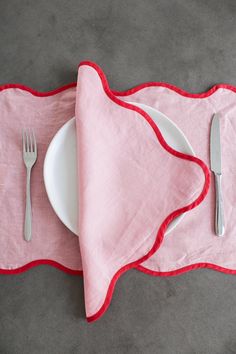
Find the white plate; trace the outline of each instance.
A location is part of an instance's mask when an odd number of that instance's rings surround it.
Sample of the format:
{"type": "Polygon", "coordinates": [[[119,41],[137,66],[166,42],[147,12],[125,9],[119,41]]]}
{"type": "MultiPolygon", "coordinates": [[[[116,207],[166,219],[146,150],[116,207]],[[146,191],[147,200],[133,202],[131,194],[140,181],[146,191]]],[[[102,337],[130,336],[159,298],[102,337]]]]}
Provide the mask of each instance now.
{"type": "MultiPolygon", "coordinates": [[[[44,163],[44,180],[47,193],[50,202],[56,214],[61,220],[74,234],[78,235],[78,228],[77,219],[78,213],[77,190],[77,184],[76,133],[75,118],[72,118],[58,131],[52,140],[48,148],[44,163]]],[[[194,155],[194,152],[189,142],[181,130],[168,118],[163,114],[152,108],[143,104],[132,103],[141,108],[149,114],[157,125],[168,144],[176,150],[190,155],[194,155]]],[[[183,213],[169,225],[166,233],[169,233],[182,219],[184,215],[183,213]]]]}

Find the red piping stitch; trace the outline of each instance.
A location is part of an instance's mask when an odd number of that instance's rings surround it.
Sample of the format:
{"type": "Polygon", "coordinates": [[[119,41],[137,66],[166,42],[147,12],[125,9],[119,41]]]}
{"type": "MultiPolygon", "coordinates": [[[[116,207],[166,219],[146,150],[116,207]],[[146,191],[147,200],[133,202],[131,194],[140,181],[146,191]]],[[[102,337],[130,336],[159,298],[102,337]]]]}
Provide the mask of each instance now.
{"type": "Polygon", "coordinates": [[[6,90],[9,89],[20,89],[28,92],[35,96],[40,97],[46,97],[54,95],[64,91],[68,89],[76,87],[76,82],[72,83],[71,83],[58,88],[47,92],[41,92],[33,89],[27,86],[20,84],[10,84],[0,85],[0,91],[6,90]]]}
{"type": "Polygon", "coordinates": [[[15,269],[0,269],[0,274],[18,274],[28,270],[34,267],[41,265],[49,265],[65,272],[72,275],[81,275],[83,274],[82,270],[74,270],[64,266],[61,264],[55,261],[47,259],[39,259],[41,260],[36,260],[26,264],[25,265],[15,269]]]}
{"type": "MultiPolygon", "coordinates": [[[[205,98],[210,96],[214,93],[219,89],[227,89],[236,92],[236,86],[231,85],[227,84],[218,84],[213,86],[207,91],[200,93],[191,93],[184,90],[174,85],[168,83],[162,82],[147,82],[142,84],[138,85],[133,88],[123,91],[110,90],[114,95],[119,96],[128,96],[133,94],[145,88],[152,87],[163,87],[171,90],[185,97],[192,98],[205,98]]],[[[8,89],[20,89],[28,92],[35,96],[40,97],[46,97],[54,95],[64,91],[68,89],[77,87],[76,81],[71,83],[63,86],[53,90],[46,92],[38,91],[31,88],[25,85],[19,84],[6,84],[0,85],[0,91],[8,89]]],[[[81,65],[84,63],[82,61],[81,65]]]]}
{"type": "Polygon", "coordinates": [[[210,263],[196,263],[191,265],[180,268],[172,271],[162,272],[155,271],[148,269],[140,264],[136,269],[140,271],[149,275],[162,277],[163,276],[176,276],[187,272],[193,270],[203,268],[213,269],[214,270],[228,274],[236,274],[236,270],[233,270],[226,268],[210,263]]]}
{"type": "Polygon", "coordinates": [[[190,93],[178,87],[168,83],[160,82],[148,82],[139,85],[133,88],[123,92],[116,91],[112,91],[114,95],[121,96],[128,96],[137,92],[141,90],[142,89],[150,87],[162,87],[167,88],[185,97],[190,98],[198,99],[199,98],[206,98],[210,96],[214,93],[219,89],[227,89],[236,92],[236,87],[228,84],[218,84],[211,87],[208,91],[200,93],[190,93]]]}

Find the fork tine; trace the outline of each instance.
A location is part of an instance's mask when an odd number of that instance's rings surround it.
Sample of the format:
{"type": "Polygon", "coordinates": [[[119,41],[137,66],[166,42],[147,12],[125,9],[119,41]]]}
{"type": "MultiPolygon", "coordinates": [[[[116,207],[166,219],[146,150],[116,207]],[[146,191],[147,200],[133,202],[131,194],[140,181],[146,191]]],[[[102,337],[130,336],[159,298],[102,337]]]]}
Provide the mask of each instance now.
{"type": "Polygon", "coordinates": [[[33,141],[33,136],[32,129],[29,129],[29,134],[30,148],[30,152],[33,152],[33,144],[32,139],[33,141]]]}
{"type": "Polygon", "coordinates": [[[37,144],[34,129],[32,128],[23,128],[22,132],[22,136],[23,152],[25,154],[30,154],[30,153],[34,154],[37,159],[37,144]]]}
{"type": "Polygon", "coordinates": [[[24,129],[23,134],[24,149],[24,152],[27,152],[27,133],[26,129],[24,129]]]}
{"type": "Polygon", "coordinates": [[[23,128],[22,134],[22,138],[23,148],[23,152],[26,152],[26,146],[25,135],[25,131],[23,128]]]}
{"type": "Polygon", "coordinates": [[[32,131],[33,135],[34,149],[34,151],[37,155],[37,146],[35,134],[33,129],[32,131]]]}
{"type": "Polygon", "coordinates": [[[26,144],[25,148],[26,152],[29,152],[29,133],[27,128],[25,131],[26,144]]]}

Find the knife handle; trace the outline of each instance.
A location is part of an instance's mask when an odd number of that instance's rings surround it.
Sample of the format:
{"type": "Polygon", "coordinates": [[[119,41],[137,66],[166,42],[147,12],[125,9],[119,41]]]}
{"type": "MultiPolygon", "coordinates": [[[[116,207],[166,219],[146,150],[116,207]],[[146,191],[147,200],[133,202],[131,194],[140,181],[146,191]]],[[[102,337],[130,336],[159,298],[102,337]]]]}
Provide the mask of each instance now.
{"type": "Polygon", "coordinates": [[[222,175],[220,174],[215,173],[215,194],[216,198],[215,213],[215,232],[217,236],[223,236],[225,231],[224,216],[223,201],[222,194],[222,190],[221,183],[222,175]]]}

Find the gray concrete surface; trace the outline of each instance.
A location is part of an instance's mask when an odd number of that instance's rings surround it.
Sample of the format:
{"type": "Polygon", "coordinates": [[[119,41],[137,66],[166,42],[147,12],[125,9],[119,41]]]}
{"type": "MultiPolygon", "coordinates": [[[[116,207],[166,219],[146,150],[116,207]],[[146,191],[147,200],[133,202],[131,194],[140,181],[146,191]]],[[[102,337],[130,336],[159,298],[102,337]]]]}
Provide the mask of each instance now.
{"type": "MultiPolygon", "coordinates": [[[[90,59],[100,64],[107,74],[113,88],[120,90],[129,88],[144,81],[156,80],[169,82],[192,92],[198,92],[208,89],[213,83],[226,82],[236,85],[236,2],[232,0],[124,0],[115,1],[49,0],[0,0],[0,83],[22,83],[40,90],[48,90],[75,80],[77,64],[83,59],[90,59]]],[[[127,272],[118,282],[110,309],[102,319],[91,325],[84,320],[83,286],[81,277],[70,276],[47,266],[41,266],[21,275],[9,276],[0,275],[0,354],[117,354],[121,353],[168,354],[236,354],[236,277],[217,273],[209,270],[201,270],[171,278],[153,278],[134,271],[127,272]]]]}

